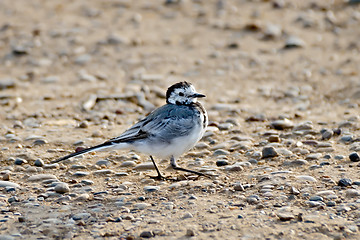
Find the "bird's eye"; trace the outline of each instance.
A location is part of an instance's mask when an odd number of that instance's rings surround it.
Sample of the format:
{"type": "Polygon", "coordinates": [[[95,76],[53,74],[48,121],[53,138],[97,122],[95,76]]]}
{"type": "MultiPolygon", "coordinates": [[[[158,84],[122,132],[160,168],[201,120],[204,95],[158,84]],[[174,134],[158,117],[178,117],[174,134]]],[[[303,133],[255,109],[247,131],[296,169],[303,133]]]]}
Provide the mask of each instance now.
{"type": "Polygon", "coordinates": [[[183,92],[179,92],[179,96],[184,96],[184,93],[183,92]]]}

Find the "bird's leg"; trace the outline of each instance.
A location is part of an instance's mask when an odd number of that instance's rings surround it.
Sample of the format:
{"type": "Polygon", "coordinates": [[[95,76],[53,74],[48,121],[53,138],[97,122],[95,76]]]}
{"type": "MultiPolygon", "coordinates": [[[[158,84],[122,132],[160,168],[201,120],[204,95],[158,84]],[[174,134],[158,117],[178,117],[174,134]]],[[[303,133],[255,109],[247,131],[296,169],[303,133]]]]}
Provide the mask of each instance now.
{"type": "Polygon", "coordinates": [[[162,176],[152,156],[150,154],[150,158],[158,174],[157,176],[149,176],[154,179],[161,180],[165,179],[166,178],[162,176]]]}
{"type": "Polygon", "coordinates": [[[171,165],[173,169],[181,171],[183,171],[199,175],[200,176],[209,176],[203,173],[187,169],[182,168],[177,166],[176,161],[176,159],[172,156],[170,160],[171,165]]]}

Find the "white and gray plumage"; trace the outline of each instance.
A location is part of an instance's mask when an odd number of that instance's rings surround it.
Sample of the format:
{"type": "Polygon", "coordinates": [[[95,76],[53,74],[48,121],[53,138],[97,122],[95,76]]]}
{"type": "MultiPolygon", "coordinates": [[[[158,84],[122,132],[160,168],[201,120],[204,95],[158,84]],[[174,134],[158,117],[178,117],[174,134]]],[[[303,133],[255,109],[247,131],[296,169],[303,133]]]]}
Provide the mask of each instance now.
{"type": "Polygon", "coordinates": [[[152,161],[158,174],[156,178],[161,179],[163,178],[152,157],[155,156],[163,159],[170,158],[173,169],[194,173],[202,176],[206,174],[195,171],[178,167],[176,163],[176,159],[189,150],[202,138],[208,123],[208,119],[206,111],[201,104],[197,102],[197,98],[205,97],[205,95],[197,93],[194,87],[189,82],[180,82],[169,87],[166,93],[166,104],[154,110],[146,117],[138,122],[118,137],[110,139],[102,144],[79,151],[53,161],[53,163],[59,162],[75,156],[94,151],[103,150],[108,150],[125,149],[134,150],[142,153],[149,154],[152,161]]]}

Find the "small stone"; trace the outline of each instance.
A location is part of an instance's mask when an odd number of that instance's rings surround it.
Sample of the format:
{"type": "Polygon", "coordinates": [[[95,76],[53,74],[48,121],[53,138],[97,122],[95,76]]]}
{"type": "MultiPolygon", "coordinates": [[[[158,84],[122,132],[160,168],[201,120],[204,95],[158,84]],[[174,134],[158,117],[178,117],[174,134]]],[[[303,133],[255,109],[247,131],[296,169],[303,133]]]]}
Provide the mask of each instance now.
{"type": "Polygon", "coordinates": [[[322,134],[322,139],[324,140],[328,140],[332,137],[334,133],[333,130],[327,129],[323,129],[319,132],[322,134]]]}
{"type": "Polygon", "coordinates": [[[322,154],[320,153],[315,153],[311,154],[310,153],[307,157],[306,155],[306,160],[316,160],[320,158],[321,158],[322,154]]]}
{"type": "Polygon", "coordinates": [[[185,213],[182,217],[182,219],[193,218],[193,215],[189,212],[185,213]]]}
{"type": "Polygon", "coordinates": [[[34,162],[34,166],[39,167],[43,167],[44,165],[44,161],[41,159],[36,159],[34,162]]]}
{"type": "Polygon", "coordinates": [[[324,196],[335,195],[335,192],[330,190],[323,190],[325,191],[320,191],[315,194],[319,196],[324,196]]]}
{"type": "Polygon", "coordinates": [[[100,160],[96,162],[96,165],[101,166],[109,166],[110,164],[111,163],[107,160],[100,160]]]}
{"type": "Polygon", "coordinates": [[[160,188],[159,186],[145,186],[144,189],[144,191],[149,192],[155,192],[161,189],[160,188]]]}
{"type": "Polygon", "coordinates": [[[55,187],[54,189],[55,191],[56,192],[61,194],[66,193],[70,191],[70,189],[68,185],[68,184],[61,182],[62,183],[58,183],[55,187]]]}
{"type": "Polygon", "coordinates": [[[57,180],[56,176],[55,176],[51,174],[37,174],[39,175],[34,175],[29,177],[27,180],[30,181],[41,181],[51,179],[57,180]]]}
{"type": "Polygon", "coordinates": [[[284,48],[286,49],[301,48],[305,46],[305,42],[301,39],[299,37],[293,36],[291,36],[287,38],[285,42],[284,48]]]}
{"type": "Polygon", "coordinates": [[[132,167],[136,166],[136,163],[133,161],[125,161],[121,163],[120,167],[132,167]]]}
{"type": "Polygon", "coordinates": [[[308,199],[311,201],[323,201],[323,198],[319,196],[313,196],[308,199]]]}
{"type": "Polygon", "coordinates": [[[224,159],[219,159],[221,160],[217,160],[216,163],[216,164],[218,167],[223,166],[229,165],[229,161],[224,159]]]}
{"type": "Polygon", "coordinates": [[[33,144],[34,146],[38,146],[43,145],[48,143],[47,140],[43,139],[38,139],[34,141],[33,144]]]}
{"type": "Polygon", "coordinates": [[[299,175],[301,176],[296,176],[297,179],[305,181],[313,182],[317,182],[317,181],[314,177],[305,175],[299,175]]]}
{"type": "Polygon", "coordinates": [[[44,164],[43,168],[46,169],[56,169],[60,167],[59,163],[53,163],[51,164],[44,164]]]}
{"type": "Polygon", "coordinates": [[[285,119],[276,120],[270,123],[270,127],[271,127],[277,130],[283,130],[287,129],[292,128],[294,127],[294,123],[290,120],[285,118],[285,119]]]}
{"type": "Polygon", "coordinates": [[[328,201],[326,204],[326,206],[331,207],[332,207],[336,206],[336,202],[332,201],[328,201]]]}
{"type": "Polygon", "coordinates": [[[272,135],[268,137],[268,141],[271,142],[280,142],[281,141],[279,136],[275,135],[272,135]]]}
{"type": "Polygon", "coordinates": [[[240,183],[236,183],[234,186],[234,190],[237,191],[244,191],[245,190],[242,184],[240,183]]]}
{"type": "Polygon", "coordinates": [[[80,65],[84,65],[89,62],[92,58],[92,56],[88,54],[85,54],[81,55],[75,58],[74,63],[80,65]]]}
{"type": "Polygon", "coordinates": [[[135,166],[134,169],[139,171],[150,170],[155,169],[154,164],[151,162],[145,162],[147,163],[142,163],[135,166]]]}
{"type": "Polygon", "coordinates": [[[76,221],[82,220],[86,220],[90,218],[91,216],[91,214],[89,213],[83,212],[85,213],[78,213],[72,216],[72,219],[76,221]]]}
{"type": "Polygon", "coordinates": [[[228,122],[224,123],[222,123],[217,126],[219,129],[219,130],[223,131],[231,129],[233,126],[233,124],[228,122]]]}
{"type": "Polygon", "coordinates": [[[282,165],[287,166],[303,166],[308,164],[308,161],[301,159],[298,159],[294,160],[290,162],[287,161],[282,165]]]}
{"type": "Polygon", "coordinates": [[[230,155],[229,154],[231,153],[227,151],[222,149],[218,149],[214,151],[213,156],[230,155]]]}
{"type": "Polygon", "coordinates": [[[343,178],[344,179],[340,179],[338,183],[338,186],[347,187],[347,186],[351,186],[352,184],[352,183],[351,179],[343,178]]]}
{"type": "Polygon", "coordinates": [[[236,163],[235,164],[228,166],[225,167],[225,170],[228,171],[243,171],[244,168],[240,165],[236,163]]]}
{"type": "Polygon", "coordinates": [[[92,173],[95,175],[108,175],[114,173],[114,171],[110,169],[101,169],[103,170],[98,170],[92,173]]]}
{"type": "Polygon", "coordinates": [[[262,158],[267,158],[276,157],[278,154],[274,147],[264,147],[262,150],[262,158]]]}
{"type": "Polygon", "coordinates": [[[187,237],[191,237],[195,236],[195,231],[191,229],[187,229],[186,232],[185,236],[187,237]]]}
{"type": "Polygon", "coordinates": [[[351,198],[355,197],[359,197],[360,195],[360,191],[359,191],[355,189],[347,189],[345,193],[346,197],[351,198]]]}
{"type": "Polygon", "coordinates": [[[20,158],[16,158],[14,162],[15,165],[20,165],[25,164],[28,162],[24,159],[20,158]]]}
{"type": "Polygon", "coordinates": [[[281,36],[282,30],[280,26],[275,24],[267,24],[267,25],[264,32],[264,39],[267,40],[275,39],[281,36]]]}
{"type": "Polygon", "coordinates": [[[79,124],[79,128],[88,128],[89,124],[87,121],[84,121],[79,124]]]}
{"type": "Polygon", "coordinates": [[[152,205],[148,203],[137,203],[133,205],[134,209],[138,209],[141,210],[145,209],[150,206],[152,205]]]}
{"type": "Polygon", "coordinates": [[[246,200],[248,203],[253,205],[258,203],[259,202],[259,198],[255,196],[250,196],[246,198],[246,200]]]}
{"type": "Polygon", "coordinates": [[[353,136],[351,135],[345,135],[347,136],[343,136],[340,138],[340,142],[347,144],[353,141],[353,136]]]}
{"type": "Polygon", "coordinates": [[[56,83],[60,81],[60,77],[58,76],[49,76],[42,78],[41,81],[43,83],[49,84],[50,83],[56,83]]]}
{"type": "Polygon", "coordinates": [[[356,152],[354,152],[349,155],[349,159],[353,162],[359,162],[360,161],[360,157],[358,153],[356,152]]]}
{"type": "Polygon", "coordinates": [[[6,89],[9,88],[14,88],[16,86],[16,82],[15,79],[9,78],[3,78],[5,79],[0,79],[0,90],[6,89]]]}
{"type": "Polygon", "coordinates": [[[89,172],[79,171],[75,172],[72,176],[77,177],[84,177],[90,174],[89,172]]]}
{"type": "Polygon", "coordinates": [[[295,217],[292,213],[282,212],[278,212],[277,215],[281,222],[282,221],[289,221],[295,218],[295,217]]]}
{"type": "Polygon", "coordinates": [[[143,231],[140,235],[140,237],[145,238],[151,238],[155,236],[153,232],[151,231],[143,231]]]}
{"type": "Polygon", "coordinates": [[[21,186],[16,183],[8,181],[0,181],[0,187],[5,187],[5,188],[7,187],[20,188],[20,187],[21,186]]]}

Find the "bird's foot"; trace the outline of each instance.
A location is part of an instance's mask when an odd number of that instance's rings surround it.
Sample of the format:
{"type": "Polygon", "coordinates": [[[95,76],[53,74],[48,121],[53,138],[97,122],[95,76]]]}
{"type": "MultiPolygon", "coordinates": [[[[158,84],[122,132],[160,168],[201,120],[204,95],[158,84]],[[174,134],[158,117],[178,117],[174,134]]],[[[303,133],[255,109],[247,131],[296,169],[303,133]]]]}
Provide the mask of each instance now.
{"type": "Polygon", "coordinates": [[[162,181],[178,181],[178,179],[168,176],[165,177],[161,175],[156,175],[158,176],[149,176],[150,178],[155,180],[162,181]]]}
{"type": "Polygon", "coordinates": [[[174,170],[184,171],[185,172],[192,173],[198,175],[198,177],[202,176],[210,178],[212,178],[212,176],[211,175],[196,171],[183,168],[176,166],[172,166],[174,170]]]}

